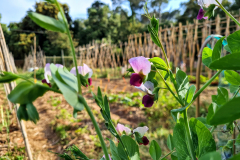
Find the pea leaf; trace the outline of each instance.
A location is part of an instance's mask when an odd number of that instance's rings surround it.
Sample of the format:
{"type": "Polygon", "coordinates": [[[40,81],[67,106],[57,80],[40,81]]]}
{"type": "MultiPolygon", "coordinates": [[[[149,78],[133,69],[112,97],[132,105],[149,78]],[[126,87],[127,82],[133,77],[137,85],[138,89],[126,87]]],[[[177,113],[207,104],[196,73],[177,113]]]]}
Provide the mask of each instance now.
{"type": "MultiPolygon", "coordinates": [[[[239,160],[240,158],[240,154],[236,155],[233,157],[228,160],[239,160]]],[[[214,158],[214,160],[215,160],[215,159],[214,158]]]]}
{"type": "Polygon", "coordinates": [[[208,109],[207,120],[207,124],[210,124],[210,121],[213,116],[215,113],[217,109],[217,107],[216,103],[211,103],[211,104],[208,109]]]}
{"type": "Polygon", "coordinates": [[[221,156],[220,153],[216,152],[212,152],[208,153],[202,156],[199,160],[221,160],[221,156]]]}
{"type": "Polygon", "coordinates": [[[45,29],[48,30],[52,31],[65,33],[67,29],[66,28],[64,24],[63,22],[62,24],[62,21],[57,20],[51,17],[46,16],[38,13],[32,12],[28,12],[28,15],[36,24],[45,29]]]}
{"type": "Polygon", "coordinates": [[[28,114],[26,108],[26,104],[21,104],[18,109],[17,112],[17,116],[19,120],[24,120],[28,121],[29,119],[28,114]]]}
{"type": "Polygon", "coordinates": [[[167,139],[167,145],[170,150],[173,150],[174,148],[173,137],[170,133],[167,139]]]}
{"type": "Polygon", "coordinates": [[[230,92],[233,93],[234,93],[238,90],[239,86],[231,85],[230,85],[229,89],[230,87],[230,92]]]}
{"type": "Polygon", "coordinates": [[[239,53],[240,51],[240,46],[239,48],[240,40],[240,30],[239,30],[237,31],[236,31],[228,36],[227,38],[228,46],[232,52],[233,53],[239,53]]]}
{"type": "Polygon", "coordinates": [[[3,72],[3,74],[0,74],[0,83],[8,83],[15,80],[19,78],[18,76],[10,72],[3,72]]]}
{"type": "Polygon", "coordinates": [[[162,152],[160,147],[156,141],[154,140],[152,140],[150,144],[149,152],[153,160],[159,160],[159,159],[161,156],[161,152],[162,152]]]}
{"type": "Polygon", "coordinates": [[[186,104],[192,103],[191,102],[193,99],[196,89],[195,85],[191,85],[189,88],[185,98],[186,102],[186,104]]]}
{"type": "Polygon", "coordinates": [[[66,67],[62,68],[59,67],[58,70],[58,72],[64,82],[73,89],[77,92],[78,92],[78,84],[77,77],[75,76],[66,69],[66,67]]]}
{"type": "Polygon", "coordinates": [[[214,69],[229,70],[240,70],[240,51],[239,53],[231,54],[229,54],[215,61],[210,64],[209,68],[214,69]]]}
{"type": "Polygon", "coordinates": [[[30,120],[34,122],[36,124],[39,119],[39,115],[36,108],[35,107],[32,103],[28,103],[26,106],[27,112],[29,119],[30,120]]]}
{"type": "Polygon", "coordinates": [[[189,86],[189,82],[188,77],[185,72],[184,72],[179,69],[176,74],[177,90],[178,93],[181,99],[184,100],[188,90],[189,86]]]}
{"type": "Polygon", "coordinates": [[[222,43],[225,38],[226,37],[222,37],[222,38],[218,40],[214,47],[212,55],[212,61],[218,60],[221,56],[222,47],[222,43]]]}
{"type": "Polygon", "coordinates": [[[117,148],[112,140],[108,140],[110,141],[110,148],[112,156],[113,159],[116,160],[121,160],[121,158],[119,156],[117,148]]]}
{"type": "Polygon", "coordinates": [[[228,71],[224,71],[225,77],[227,81],[231,84],[236,86],[240,86],[240,76],[237,72],[230,70],[226,70],[228,71]]]}
{"type": "Polygon", "coordinates": [[[214,10],[216,6],[214,5],[216,4],[210,4],[212,5],[208,6],[206,13],[205,11],[204,17],[208,17],[210,19],[214,14],[214,10]]]}
{"type": "Polygon", "coordinates": [[[224,46],[224,49],[229,52],[232,53],[231,49],[230,49],[228,44],[224,46]]]}
{"type": "Polygon", "coordinates": [[[150,20],[152,28],[154,29],[155,33],[157,33],[158,36],[159,26],[159,20],[154,17],[156,16],[153,16],[151,20],[150,20]]]}
{"type": "Polygon", "coordinates": [[[236,139],[235,144],[236,146],[240,146],[240,135],[239,133],[236,139]]]}
{"type": "Polygon", "coordinates": [[[192,132],[193,142],[196,150],[197,156],[197,157],[201,157],[207,153],[210,152],[216,151],[216,146],[215,141],[211,133],[208,129],[203,123],[198,120],[194,118],[191,118],[189,122],[189,125],[192,132]]]}
{"type": "Polygon", "coordinates": [[[212,60],[212,54],[213,52],[210,48],[206,47],[203,49],[202,56],[202,60],[203,64],[207,66],[208,68],[210,64],[211,64],[212,60]]]}
{"type": "Polygon", "coordinates": [[[212,125],[216,125],[225,124],[231,122],[232,122],[237,119],[240,118],[240,96],[229,101],[222,106],[216,110],[216,112],[210,120],[210,124],[212,125]]]}
{"type": "Polygon", "coordinates": [[[151,36],[152,41],[159,47],[161,48],[161,44],[160,44],[157,33],[156,33],[154,29],[153,31],[153,27],[152,29],[148,24],[148,30],[151,36]]]}
{"type": "Polygon", "coordinates": [[[226,103],[228,100],[228,90],[222,87],[218,87],[217,92],[219,93],[216,95],[212,95],[212,101],[218,105],[219,107],[226,103]]]}
{"type": "Polygon", "coordinates": [[[59,73],[58,72],[59,67],[58,69],[54,64],[51,64],[50,66],[52,77],[54,81],[60,89],[61,90],[63,95],[66,100],[75,110],[80,111],[84,109],[84,105],[81,102],[78,96],[78,93],[71,87],[67,85],[61,77],[59,73]]]}
{"type": "Polygon", "coordinates": [[[39,97],[43,95],[48,89],[42,86],[43,85],[35,84],[31,83],[27,81],[22,81],[24,82],[19,83],[11,92],[8,96],[8,98],[12,103],[27,104],[32,102],[38,98],[39,97]]]}
{"type": "MultiPolygon", "coordinates": [[[[124,135],[121,137],[124,144],[129,154],[131,160],[140,160],[139,149],[138,145],[136,143],[131,137],[124,135]]],[[[121,143],[119,143],[118,146],[118,151],[120,158],[126,160],[124,159],[128,159],[128,158],[121,143]]]]}
{"type": "Polygon", "coordinates": [[[151,61],[157,69],[168,71],[168,68],[164,60],[158,57],[156,57],[149,59],[150,63],[151,61]]]}

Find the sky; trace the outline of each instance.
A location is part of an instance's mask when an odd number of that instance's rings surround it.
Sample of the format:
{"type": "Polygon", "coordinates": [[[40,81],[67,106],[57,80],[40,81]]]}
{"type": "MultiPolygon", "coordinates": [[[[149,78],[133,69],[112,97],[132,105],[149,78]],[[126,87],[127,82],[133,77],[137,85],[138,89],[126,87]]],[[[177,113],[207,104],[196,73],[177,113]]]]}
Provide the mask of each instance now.
{"type": "MultiPolygon", "coordinates": [[[[34,8],[35,1],[39,2],[41,0],[0,0],[0,12],[2,16],[1,23],[8,24],[11,22],[20,22],[22,18],[26,15],[26,11],[27,11],[34,8]]],[[[91,7],[91,4],[96,0],[58,0],[62,3],[66,3],[69,5],[70,9],[70,16],[71,16],[73,20],[78,18],[82,18],[86,19],[87,17],[87,8],[91,7]]],[[[165,11],[172,10],[180,7],[180,3],[188,1],[189,0],[170,0],[170,2],[168,6],[163,10],[165,11]]],[[[100,0],[103,2],[107,4],[112,8],[113,7],[111,1],[112,0],[100,0]]],[[[129,10],[127,6],[129,5],[125,4],[124,8],[129,10]]]]}

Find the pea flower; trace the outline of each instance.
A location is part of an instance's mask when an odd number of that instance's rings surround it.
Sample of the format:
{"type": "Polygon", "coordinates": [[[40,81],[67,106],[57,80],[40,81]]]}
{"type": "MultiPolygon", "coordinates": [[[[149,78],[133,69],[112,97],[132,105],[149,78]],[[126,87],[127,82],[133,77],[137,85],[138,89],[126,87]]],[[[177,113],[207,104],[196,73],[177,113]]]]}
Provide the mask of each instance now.
{"type": "MultiPolygon", "coordinates": [[[[110,160],[112,160],[110,154],[108,154],[110,160]]],[[[103,157],[105,159],[106,159],[104,154],[103,157]]]]}
{"type": "MultiPolygon", "coordinates": [[[[49,85],[49,87],[51,87],[50,80],[49,82],[48,76],[51,76],[50,63],[47,63],[45,66],[44,71],[44,75],[45,79],[42,80],[42,83],[45,83],[49,85]]],[[[63,68],[63,65],[59,64],[55,64],[56,67],[59,68],[63,68]]]]}
{"type": "Polygon", "coordinates": [[[150,73],[151,69],[151,65],[149,61],[144,57],[140,56],[142,57],[135,57],[130,59],[129,62],[135,73],[132,74],[130,80],[130,84],[134,86],[138,86],[137,87],[141,86],[141,85],[143,81],[147,74],[148,75],[150,73]]]}
{"type": "Polygon", "coordinates": [[[123,132],[123,131],[128,135],[132,134],[131,133],[131,129],[130,129],[127,127],[126,127],[123,125],[119,123],[118,123],[116,127],[117,132],[121,135],[123,132]]]}
{"type": "Polygon", "coordinates": [[[141,146],[142,144],[146,146],[147,145],[149,144],[149,141],[147,137],[143,135],[148,131],[149,128],[146,126],[142,127],[138,127],[132,131],[134,132],[132,133],[136,133],[137,132],[142,139],[141,138],[142,142],[139,143],[141,146]]]}
{"type": "Polygon", "coordinates": [[[141,87],[135,87],[141,90],[146,93],[148,94],[144,96],[142,100],[142,105],[143,103],[145,107],[151,107],[154,103],[154,97],[153,92],[152,94],[154,88],[154,84],[152,82],[148,81],[146,81],[143,85],[143,83],[139,86],[141,87]]]}
{"type": "MultiPolygon", "coordinates": [[[[201,8],[198,13],[197,19],[200,20],[204,18],[205,19],[209,18],[208,17],[204,17],[205,11],[204,12],[203,8],[207,8],[212,4],[218,5],[218,3],[214,0],[198,0],[198,5],[202,6],[201,7],[201,8]]],[[[222,0],[219,0],[219,3],[222,3],[222,0]]],[[[216,6],[215,10],[217,8],[216,6]]]]}
{"type": "MultiPolygon", "coordinates": [[[[92,81],[91,77],[93,73],[92,69],[90,68],[85,64],[82,65],[84,66],[78,66],[78,70],[79,74],[83,75],[84,77],[87,73],[88,75],[88,82],[90,86],[92,85],[92,81]]],[[[70,72],[71,73],[75,75],[76,77],[76,69],[77,68],[73,67],[70,72]]]]}

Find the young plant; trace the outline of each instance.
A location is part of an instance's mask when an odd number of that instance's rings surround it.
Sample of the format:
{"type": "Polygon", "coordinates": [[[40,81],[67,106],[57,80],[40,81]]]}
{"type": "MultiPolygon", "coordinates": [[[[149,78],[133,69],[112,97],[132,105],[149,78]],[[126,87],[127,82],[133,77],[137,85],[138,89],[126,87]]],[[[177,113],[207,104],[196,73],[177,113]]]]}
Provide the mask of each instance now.
{"type": "MultiPolygon", "coordinates": [[[[175,122],[175,126],[173,130],[173,135],[170,135],[167,142],[168,146],[171,151],[166,155],[162,157],[161,148],[155,140],[151,141],[149,152],[153,160],[165,159],[169,155],[172,160],[207,160],[205,159],[217,160],[221,159],[221,155],[217,152],[217,148],[212,133],[218,125],[227,124],[230,129],[238,128],[236,120],[240,118],[240,99],[237,95],[240,89],[240,75],[234,70],[240,70],[240,48],[239,44],[240,38],[240,31],[237,31],[227,37],[222,37],[216,44],[213,50],[205,47],[202,58],[204,64],[211,69],[217,71],[215,75],[210,79],[196,92],[196,87],[193,85],[190,86],[187,74],[178,68],[176,70],[176,76],[174,76],[168,61],[167,55],[158,34],[159,28],[159,20],[150,16],[145,5],[146,16],[150,21],[148,28],[153,42],[161,49],[164,56],[164,60],[158,57],[148,59],[144,57],[134,57],[129,60],[131,67],[128,71],[132,73],[130,79],[130,84],[145,92],[146,93],[142,100],[145,107],[151,107],[159,98],[159,91],[163,88],[159,85],[158,76],[166,87],[179,104],[180,108],[171,110],[171,114],[175,122]],[[220,87],[217,89],[218,94],[212,96],[212,101],[206,118],[194,118],[188,119],[188,109],[196,99],[224,69],[226,79],[231,85],[230,91],[235,94],[231,99],[227,89],[220,87]],[[222,43],[225,38],[229,44],[227,48],[231,53],[221,58],[222,43]],[[173,84],[174,88],[170,87],[168,79],[173,84]]],[[[19,103],[20,105],[17,115],[20,120],[32,120],[35,124],[39,120],[39,116],[33,102],[48,91],[53,91],[62,94],[66,100],[74,109],[73,116],[77,118],[77,112],[81,111],[85,108],[91,119],[98,135],[104,155],[100,160],[140,160],[139,145],[149,145],[149,140],[144,134],[149,130],[147,126],[137,128],[133,130],[121,124],[115,126],[111,118],[109,102],[107,96],[103,96],[99,87],[97,94],[92,93],[93,96],[100,109],[101,114],[105,121],[105,124],[110,133],[116,138],[118,145],[109,139],[110,144],[111,156],[108,152],[100,130],[91,110],[86,101],[82,95],[82,87],[87,87],[91,85],[91,79],[92,71],[87,65],[81,66],[77,66],[75,53],[69,28],[63,10],[57,0],[45,0],[56,5],[59,9],[58,20],[32,12],[29,13],[30,18],[39,25],[44,28],[53,31],[67,33],[71,44],[73,58],[75,67],[69,72],[64,66],[57,64],[47,64],[45,68],[45,79],[42,84],[36,84],[32,81],[22,76],[7,72],[3,72],[0,77],[0,83],[8,83],[20,78],[24,80],[8,95],[9,100],[14,103],[19,103]]],[[[205,17],[211,18],[217,5],[224,10],[237,25],[240,25],[229,12],[226,11],[218,0],[197,0],[203,9],[199,11],[198,19],[205,17]]],[[[72,152],[71,156],[66,153],[57,155],[68,160],[75,159],[79,159],[90,160],[75,145],[66,150],[72,152]]],[[[229,142],[222,148],[222,157],[227,159],[233,156],[231,149],[232,144],[229,142]]],[[[231,160],[239,159],[240,155],[235,155],[231,160]]],[[[237,141],[235,145],[239,145],[240,136],[238,136],[237,141]]]]}

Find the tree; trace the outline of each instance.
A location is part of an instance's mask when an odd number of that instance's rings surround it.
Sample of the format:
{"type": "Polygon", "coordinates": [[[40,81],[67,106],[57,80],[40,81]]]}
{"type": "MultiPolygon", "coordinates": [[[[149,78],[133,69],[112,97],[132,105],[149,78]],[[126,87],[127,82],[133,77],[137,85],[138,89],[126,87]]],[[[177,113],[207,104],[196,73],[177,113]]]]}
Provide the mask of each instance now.
{"type": "Polygon", "coordinates": [[[153,9],[158,8],[158,16],[156,17],[160,17],[159,18],[160,23],[162,20],[161,11],[163,10],[161,8],[164,3],[166,4],[170,1],[168,0],[152,0],[151,2],[151,6],[153,9]]]}

